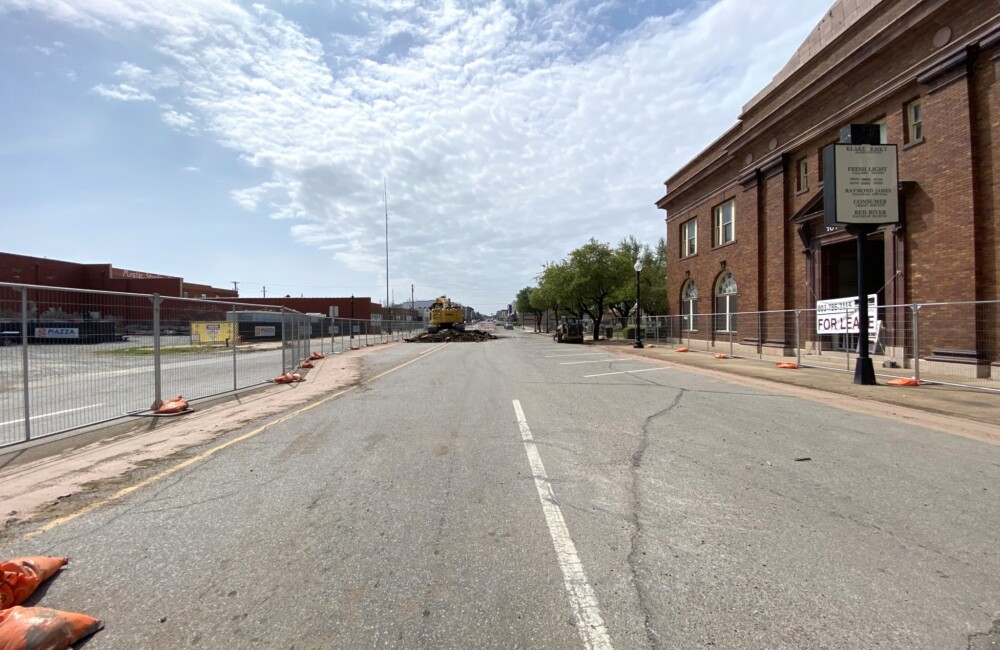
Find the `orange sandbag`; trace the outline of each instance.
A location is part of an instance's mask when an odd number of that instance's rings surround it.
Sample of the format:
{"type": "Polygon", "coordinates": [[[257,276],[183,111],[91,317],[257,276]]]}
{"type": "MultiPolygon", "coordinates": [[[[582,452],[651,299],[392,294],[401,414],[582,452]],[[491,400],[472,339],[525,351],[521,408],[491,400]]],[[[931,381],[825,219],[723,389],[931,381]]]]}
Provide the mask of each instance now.
{"type": "Polygon", "coordinates": [[[16,606],[10,609],[0,611],[0,650],[64,650],[71,647],[73,643],[102,629],[103,625],[98,619],[82,614],[62,611],[40,607],[26,607],[16,606]]]}
{"type": "Polygon", "coordinates": [[[302,376],[298,373],[287,372],[282,375],[273,379],[272,382],[280,384],[298,382],[303,381],[302,376]]]}
{"type": "Polygon", "coordinates": [[[163,402],[160,407],[156,409],[155,413],[162,414],[180,413],[188,409],[189,403],[181,396],[179,395],[171,399],[163,402]]]}
{"type": "Polygon", "coordinates": [[[795,369],[799,368],[798,364],[793,362],[783,361],[781,362],[776,362],[776,366],[779,368],[788,369],[795,369]]]}
{"type": "Polygon", "coordinates": [[[68,563],[68,558],[62,557],[36,556],[27,556],[0,562],[0,609],[7,609],[23,602],[33,593],[40,584],[51,577],[68,563]]]}
{"type": "Polygon", "coordinates": [[[318,352],[312,352],[309,358],[311,360],[315,360],[322,359],[326,356],[322,353],[318,352]]]}
{"type": "Polygon", "coordinates": [[[679,347],[674,350],[677,352],[687,352],[690,350],[686,347],[679,347]]]}
{"type": "Polygon", "coordinates": [[[314,366],[309,360],[305,360],[300,364],[300,368],[314,368],[314,366]]]}
{"type": "Polygon", "coordinates": [[[897,378],[886,382],[887,385],[900,386],[919,386],[922,382],[922,380],[911,378],[897,378]]]}
{"type": "Polygon", "coordinates": [[[713,355],[715,359],[725,359],[729,358],[728,355],[722,353],[718,353],[713,355]]]}

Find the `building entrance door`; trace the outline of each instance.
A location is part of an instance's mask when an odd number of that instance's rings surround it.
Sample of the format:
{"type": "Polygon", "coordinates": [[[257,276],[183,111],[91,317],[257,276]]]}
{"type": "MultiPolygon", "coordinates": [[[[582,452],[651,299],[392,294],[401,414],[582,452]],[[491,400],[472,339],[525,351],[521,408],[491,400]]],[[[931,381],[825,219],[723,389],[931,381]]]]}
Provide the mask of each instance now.
{"type": "MultiPolygon", "coordinates": [[[[854,296],[858,295],[857,260],[857,241],[853,238],[821,246],[821,278],[819,299],[826,300],[854,296]]],[[[870,234],[867,240],[867,253],[868,259],[866,284],[870,293],[878,293],[878,303],[881,308],[885,303],[884,287],[885,281],[885,264],[884,243],[882,233],[870,234]]],[[[822,336],[822,350],[855,350],[857,345],[857,335],[834,334],[822,336]]]]}

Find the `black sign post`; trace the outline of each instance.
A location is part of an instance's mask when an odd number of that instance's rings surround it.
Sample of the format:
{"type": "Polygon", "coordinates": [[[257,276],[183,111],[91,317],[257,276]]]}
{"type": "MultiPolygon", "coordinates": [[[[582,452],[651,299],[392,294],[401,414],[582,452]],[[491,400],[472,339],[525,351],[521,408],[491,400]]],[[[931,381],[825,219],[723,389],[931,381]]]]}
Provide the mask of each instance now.
{"type": "Polygon", "coordinates": [[[879,125],[853,124],[841,129],[840,142],[823,149],[824,177],[824,202],[825,222],[827,226],[846,226],[847,232],[855,236],[857,241],[858,307],[858,329],[859,343],[854,380],[854,384],[877,385],[873,364],[869,355],[868,336],[867,237],[881,225],[898,222],[898,182],[895,145],[881,145],[879,125]]]}

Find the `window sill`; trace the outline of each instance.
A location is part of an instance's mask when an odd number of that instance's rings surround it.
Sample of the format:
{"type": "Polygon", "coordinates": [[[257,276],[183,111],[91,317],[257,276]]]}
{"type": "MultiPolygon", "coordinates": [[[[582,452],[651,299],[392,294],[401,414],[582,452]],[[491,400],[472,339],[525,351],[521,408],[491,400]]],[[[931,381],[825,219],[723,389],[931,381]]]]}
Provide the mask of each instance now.
{"type": "Polygon", "coordinates": [[[681,260],[685,260],[697,257],[698,253],[696,252],[689,255],[685,256],[682,255],[680,258],[681,260]]]}
{"type": "Polygon", "coordinates": [[[805,194],[809,192],[809,189],[810,188],[806,187],[804,188],[796,191],[795,194],[797,196],[805,194]]]}
{"type": "Polygon", "coordinates": [[[925,142],[924,138],[920,137],[922,138],[908,142],[903,145],[903,149],[904,151],[913,147],[915,147],[925,142]]]}
{"type": "Polygon", "coordinates": [[[738,241],[734,239],[733,240],[725,243],[714,246],[713,246],[712,250],[716,250],[729,246],[733,245],[738,241]]]}

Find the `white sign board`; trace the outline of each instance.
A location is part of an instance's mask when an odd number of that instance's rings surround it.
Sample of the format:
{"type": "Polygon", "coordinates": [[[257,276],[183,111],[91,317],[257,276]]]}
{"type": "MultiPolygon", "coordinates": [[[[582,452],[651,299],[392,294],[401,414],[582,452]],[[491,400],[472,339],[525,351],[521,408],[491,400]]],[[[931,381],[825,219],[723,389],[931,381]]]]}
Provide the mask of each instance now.
{"type": "Polygon", "coordinates": [[[824,149],[824,170],[826,170],[832,155],[832,173],[824,171],[824,205],[826,226],[858,224],[880,224],[899,223],[897,153],[895,145],[835,144],[829,146],[830,157],[824,149]],[[832,188],[826,186],[832,179],[832,188]]]}
{"type": "MultiPolygon", "coordinates": [[[[858,298],[855,296],[830,300],[817,301],[816,312],[816,333],[821,335],[830,334],[859,334],[858,298]]],[[[877,316],[877,294],[868,294],[868,311],[869,333],[875,330],[877,316]]]]}
{"type": "Polygon", "coordinates": [[[44,339],[79,339],[79,328],[71,327],[36,327],[34,330],[34,337],[44,339]]]}
{"type": "Polygon", "coordinates": [[[256,337],[274,337],[276,334],[276,326],[255,326],[254,331],[256,337]]]}

